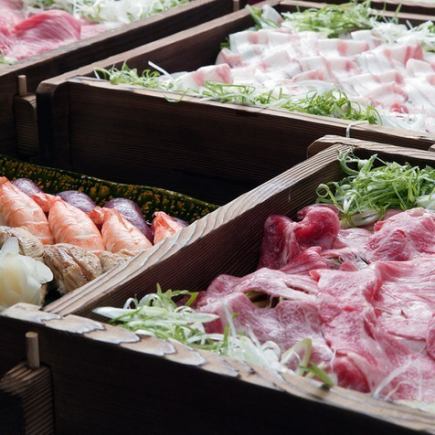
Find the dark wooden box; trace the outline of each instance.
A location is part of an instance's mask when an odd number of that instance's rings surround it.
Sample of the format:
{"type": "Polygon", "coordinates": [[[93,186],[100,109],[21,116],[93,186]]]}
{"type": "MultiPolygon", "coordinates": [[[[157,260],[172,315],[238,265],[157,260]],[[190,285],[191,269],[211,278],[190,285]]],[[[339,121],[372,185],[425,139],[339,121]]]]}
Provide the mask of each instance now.
{"type": "MultiPolygon", "coordinates": [[[[56,165],[94,174],[103,177],[108,175],[120,181],[151,183],[169,188],[173,183],[182,184],[184,192],[217,203],[223,203],[235,197],[228,190],[229,185],[236,187],[239,195],[305,159],[308,144],[325,134],[339,134],[344,136],[349,129],[352,137],[418,148],[427,148],[435,139],[407,131],[367,125],[360,125],[337,119],[204,101],[200,99],[184,97],[179,103],[167,102],[167,93],[114,85],[92,78],[95,67],[121,66],[124,62],[142,71],[150,60],[171,72],[195,69],[214,62],[221,43],[231,33],[253,26],[249,11],[243,10],[77,70],[73,74],[80,77],[67,80],[63,76],[44,81],[37,90],[42,143],[46,146],[47,158],[56,165]],[[163,170],[171,160],[171,170],[163,170]]],[[[319,6],[314,3],[270,0],[270,4],[282,11],[298,7],[319,6]]],[[[401,13],[401,20],[422,21],[422,17],[401,13]]]]}
{"type": "Polygon", "coordinates": [[[264,220],[272,213],[295,215],[296,211],[314,200],[316,185],[343,177],[337,158],[338,151],[352,146],[357,156],[366,157],[376,152],[385,160],[435,166],[435,153],[336,137],[323,138],[317,149],[328,144],[332,146],[203,218],[162,244],[159,250],[149,251],[116,273],[107,274],[107,286],[103,292],[96,287],[85,292],[71,294],[39,311],[31,307],[15,307],[7,313],[10,317],[0,316],[0,327],[8,333],[0,334],[0,349],[24,357],[23,335],[28,330],[39,332],[42,362],[51,367],[56,431],[63,434],[88,433],[126,433],[135,432],[157,434],[179,433],[184,434],[288,433],[325,434],[389,434],[417,432],[435,433],[435,415],[394,404],[376,400],[367,395],[336,387],[329,391],[320,388],[319,384],[299,377],[280,377],[258,367],[249,368],[234,361],[152,338],[139,338],[131,332],[76,315],[92,317],[92,308],[105,305],[121,306],[128,297],[154,291],[157,281],[164,288],[204,289],[219,273],[242,275],[256,268],[264,220]]]}
{"type": "Polygon", "coordinates": [[[35,100],[32,95],[41,81],[77,68],[90,63],[155,40],[179,31],[199,24],[233,11],[233,0],[193,0],[190,4],[184,5],[138,22],[123,26],[117,29],[105,32],[97,36],[79,41],[42,54],[11,66],[1,66],[0,71],[0,152],[14,154],[20,152],[25,155],[34,155],[37,150],[37,132],[36,123],[35,100]],[[17,79],[18,75],[26,75],[29,95],[23,98],[16,98],[18,91],[17,79]]]}

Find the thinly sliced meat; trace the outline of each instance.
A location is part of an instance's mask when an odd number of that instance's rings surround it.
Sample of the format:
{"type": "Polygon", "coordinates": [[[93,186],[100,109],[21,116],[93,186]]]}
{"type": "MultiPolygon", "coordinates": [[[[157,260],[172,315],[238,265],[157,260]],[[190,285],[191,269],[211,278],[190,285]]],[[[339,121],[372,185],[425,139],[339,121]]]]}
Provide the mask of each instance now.
{"type": "Polygon", "coordinates": [[[265,221],[264,232],[261,250],[261,255],[258,268],[267,267],[274,269],[280,269],[289,263],[294,257],[300,253],[300,248],[294,232],[295,226],[298,225],[286,216],[272,215],[265,221]]]}
{"type": "Polygon", "coordinates": [[[191,89],[199,88],[199,87],[203,86],[208,82],[215,82],[227,84],[231,84],[233,80],[230,66],[225,63],[222,64],[207,66],[200,68],[196,71],[186,74],[178,80],[178,85],[191,89]]]}
{"type": "Polygon", "coordinates": [[[429,356],[435,361],[435,316],[434,314],[431,320],[428,325],[426,340],[426,349],[429,356]]]}
{"type": "MultiPolygon", "coordinates": [[[[289,266],[287,270],[291,271],[293,259],[295,261],[294,267],[298,268],[300,264],[306,262],[306,258],[301,257],[297,258],[305,249],[316,246],[323,248],[328,248],[332,247],[338,234],[340,227],[339,219],[336,211],[329,207],[318,205],[314,205],[305,208],[299,212],[298,217],[302,219],[300,222],[294,222],[289,218],[285,216],[273,215],[266,220],[260,258],[259,267],[268,267],[274,269],[280,269],[287,265],[289,266]]],[[[311,251],[311,257],[316,254],[311,251]]]]}
{"type": "Polygon", "coordinates": [[[362,40],[353,40],[335,39],[329,38],[331,39],[319,39],[317,45],[319,53],[326,56],[352,56],[361,53],[370,49],[369,42],[362,40]]]}
{"type": "Polygon", "coordinates": [[[319,205],[313,205],[304,208],[298,213],[298,217],[302,219],[297,225],[295,229],[296,238],[300,244],[305,247],[314,246],[319,246],[325,249],[332,247],[336,239],[340,229],[340,222],[337,212],[330,207],[319,205]]]}
{"type": "Polygon", "coordinates": [[[307,276],[299,275],[294,275],[277,270],[262,268],[244,277],[239,278],[228,275],[220,275],[213,281],[206,291],[200,294],[196,305],[206,311],[215,311],[215,305],[219,306],[226,302],[227,297],[233,298],[233,294],[253,292],[266,295],[271,298],[277,297],[283,299],[303,301],[314,301],[317,290],[317,284],[313,279],[307,276]]]}
{"type": "Polygon", "coordinates": [[[280,269],[284,272],[292,274],[308,274],[311,270],[316,269],[321,269],[331,267],[331,263],[325,258],[321,254],[321,247],[311,247],[306,249],[299,254],[283,267],[280,269]]]}
{"type": "Polygon", "coordinates": [[[15,26],[11,34],[16,41],[7,54],[12,57],[17,59],[21,59],[41,53],[41,52],[56,48],[64,44],[76,41],[80,39],[81,31],[81,22],[69,14],[62,11],[53,10],[36,14],[15,26]]]}
{"type": "Polygon", "coordinates": [[[201,311],[211,312],[219,315],[222,320],[221,324],[214,323],[207,328],[211,332],[222,332],[228,315],[232,316],[236,329],[243,332],[252,333],[262,342],[271,340],[278,344],[283,352],[289,349],[298,342],[307,338],[311,338],[313,345],[313,360],[317,363],[323,363],[328,364],[333,356],[331,351],[325,342],[320,328],[321,324],[316,303],[309,301],[282,301],[274,308],[260,308],[255,305],[243,293],[235,293],[225,300],[225,304],[217,304],[205,307],[200,307],[201,311]]]}
{"type": "Polygon", "coordinates": [[[408,260],[422,254],[435,254],[435,214],[420,208],[416,208],[395,215],[386,220],[380,221],[374,226],[374,233],[369,240],[367,246],[368,257],[371,261],[380,260],[392,260],[401,261],[408,260]]]}
{"type": "Polygon", "coordinates": [[[369,299],[376,311],[378,324],[386,331],[400,340],[405,339],[404,343],[416,350],[420,350],[424,345],[432,320],[433,313],[435,313],[435,257],[419,257],[418,259],[404,262],[376,262],[374,266],[383,284],[373,293],[369,299]],[[420,346],[416,342],[413,346],[411,341],[420,341],[420,346]]]}

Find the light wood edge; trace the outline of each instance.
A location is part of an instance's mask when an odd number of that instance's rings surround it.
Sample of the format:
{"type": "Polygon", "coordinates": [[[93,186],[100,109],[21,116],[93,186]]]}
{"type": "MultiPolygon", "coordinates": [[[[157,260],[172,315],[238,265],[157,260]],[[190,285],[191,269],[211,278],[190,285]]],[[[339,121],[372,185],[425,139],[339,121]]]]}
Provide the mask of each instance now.
{"type": "MultiPolygon", "coordinates": [[[[313,157],[315,155],[331,146],[339,144],[352,143],[353,146],[357,146],[361,145],[364,146],[367,142],[363,140],[347,138],[343,138],[339,136],[331,135],[327,135],[320,138],[309,145],[307,149],[307,158],[313,157]]],[[[428,146],[427,151],[431,152],[435,152],[435,143],[428,146]]]]}
{"type": "Polygon", "coordinates": [[[50,59],[59,55],[66,53],[101,42],[110,37],[122,38],[124,34],[136,29],[165,20],[184,12],[190,12],[195,15],[196,10],[204,5],[227,1],[229,5],[232,5],[232,0],[191,0],[189,3],[172,8],[169,10],[129,24],[123,25],[118,28],[106,31],[98,35],[75,42],[41,54],[23,62],[3,67],[0,71],[0,78],[4,75],[19,73],[23,69],[45,62],[50,59]]]}
{"type": "Polygon", "coordinates": [[[305,178],[322,170],[332,162],[336,160],[339,151],[349,147],[364,149],[374,152],[383,152],[388,154],[435,161],[435,155],[427,151],[406,148],[374,142],[343,138],[339,136],[327,136],[329,147],[311,158],[295,166],[267,182],[248,192],[200,219],[178,233],[139,255],[126,264],[112,270],[84,286],[66,295],[45,307],[44,312],[50,315],[65,315],[75,313],[87,313],[104,296],[116,293],[117,289],[126,282],[135,278],[146,270],[150,270],[180,250],[216,231],[220,226],[230,224],[233,219],[264,203],[270,196],[290,189],[305,178]]]}
{"type": "MultiPolygon", "coordinates": [[[[202,99],[198,97],[186,96],[181,96],[176,93],[145,89],[138,87],[119,84],[120,85],[114,85],[108,82],[83,76],[80,76],[68,79],[67,83],[71,83],[110,90],[114,92],[139,94],[151,98],[156,98],[161,99],[170,98],[180,102],[168,103],[173,104],[189,103],[202,106],[211,106],[218,107],[223,111],[232,112],[237,111],[242,113],[259,114],[262,116],[278,117],[286,119],[292,122],[298,121],[315,123],[320,126],[334,126],[349,130],[350,137],[357,132],[365,132],[369,131],[382,133],[386,135],[394,135],[414,141],[428,141],[428,146],[435,141],[435,136],[419,133],[414,133],[410,130],[389,127],[365,123],[357,123],[347,120],[317,115],[305,114],[277,109],[271,109],[208,101],[202,99]]],[[[49,85],[50,92],[57,88],[49,85]]],[[[45,86],[45,83],[40,86],[45,86]]]]}
{"type": "MultiPolygon", "coordinates": [[[[114,347],[118,347],[128,351],[162,357],[170,361],[195,367],[220,375],[232,377],[259,386],[269,388],[303,398],[356,412],[401,426],[429,433],[435,433],[435,415],[398,404],[376,400],[365,394],[337,387],[327,390],[321,387],[319,382],[309,379],[299,377],[289,373],[280,375],[266,368],[244,363],[206,351],[198,351],[173,340],[169,342],[151,337],[143,337],[119,327],[108,325],[102,322],[91,321],[95,324],[95,329],[89,330],[89,319],[75,316],[75,323],[71,324],[67,316],[54,320],[42,320],[48,328],[52,322],[65,323],[64,327],[60,328],[63,332],[79,335],[85,339],[104,342],[114,347]],[[155,350],[160,346],[161,353],[155,350]]],[[[26,304],[22,309],[18,303],[9,313],[21,310],[29,315],[27,322],[35,322],[35,312],[39,311],[36,305],[31,311],[26,304]]],[[[27,320],[20,316],[20,320],[27,320]]]]}
{"type": "Polygon", "coordinates": [[[35,369],[28,368],[25,363],[21,363],[5,374],[0,380],[0,390],[14,397],[19,397],[23,413],[24,423],[24,433],[28,435],[49,435],[54,434],[54,415],[53,396],[50,370],[46,367],[42,367],[35,369]]]}

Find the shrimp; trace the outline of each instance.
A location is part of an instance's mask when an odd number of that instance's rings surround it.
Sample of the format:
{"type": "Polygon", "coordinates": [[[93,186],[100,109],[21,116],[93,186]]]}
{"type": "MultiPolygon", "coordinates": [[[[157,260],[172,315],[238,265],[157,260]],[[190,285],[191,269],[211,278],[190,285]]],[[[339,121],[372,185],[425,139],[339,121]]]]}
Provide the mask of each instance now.
{"type": "Polygon", "coordinates": [[[86,249],[93,251],[99,251],[104,250],[104,246],[101,234],[96,226],[86,213],[64,201],[59,197],[43,193],[33,195],[33,199],[41,206],[44,211],[48,212],[48,222],[56,243],[68,243],[86,249]]]}
{"type": "Polygon", "coordinates": [[[164,239],[173,235],[179,231],[188,224],[179,219],[176,219],[161,211],[154,213],[154,218],[152,224],[152,228],[154,232],[154,244],[155,244],[164,239]]]}
{"type": "Polygon", "coordinates": [[[53,238],[47,218],[39,205],[31,198],[14,185],[5,177],[0,177],[0,219],[4,225],[11,227],[20,227],[27,230],[45,244],[53,244],[53,238]]]}
{"type": "Polygon", "coordinates": [[[106,208],[97,207],[88,214],[97,225],[102,225],[101,231],[104,243],[107,250],[113,253],[117,253],[121,251],[130,253],[135,255],[153,246],[146,236],[135,226],[128,221],[118,210],[106,208]]]}

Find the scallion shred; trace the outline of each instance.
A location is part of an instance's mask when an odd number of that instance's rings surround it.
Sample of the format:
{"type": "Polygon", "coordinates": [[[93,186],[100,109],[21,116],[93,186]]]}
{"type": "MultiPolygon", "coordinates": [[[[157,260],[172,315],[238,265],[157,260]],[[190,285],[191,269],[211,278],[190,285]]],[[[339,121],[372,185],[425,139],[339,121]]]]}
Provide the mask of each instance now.
{"type": "Polygon", "coordinates": [[[237,331],[234,322],[237,313],[232,313],[224,306],[226,326],[223,333],[207,333],[205,325],[219,319],[218,315],[197,311],[191,306],[197,297],[197,293],[184,290],[168,290],[164,292],[158,284],[156,292],[145,295],[140,301],[134,298],[128,299],[123,308],[101,307],[93,311],[99,315],[110,318],[112,324],[119,325],[138,334],[152,336],[167,340],[176,340],[193,348],[211,351],[223,356],[231,357],[255,365],[265,367],[279,373],[286,371],[302,376],[306,375],[315,378],[327,386],[331,386],[332,382],[328,375],[311,361],[312,351],[312,340],[308,338],[296,344],[286,352],[282,353],[278,345],[272,341],[261,343],[252,331],[241,333],[237,331]],[[293,360],[297,362],[295,370],[291,369],[293,360]]]}
{"type": "Polygon", "coordinates": [[[344,223],[350,226],[363,226],[371,224],[377,220],[382,218],[388,209],[395,209],[406,210],[417,206],[435,210],[435,169],[428,166],[421,168],[417,166],[412,166],[408,163],[402,164],[395,162],[385,162],[375,154],[367,159],[361,159],[354,155],[350,150],[339,153],[338,159],[342,170],[347,176],[341,180],[320,184],[316,190],[318,203],[333,204],[340,212],[344,223]]]}

